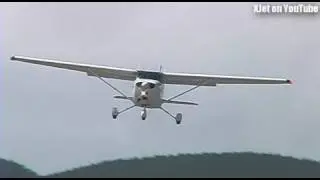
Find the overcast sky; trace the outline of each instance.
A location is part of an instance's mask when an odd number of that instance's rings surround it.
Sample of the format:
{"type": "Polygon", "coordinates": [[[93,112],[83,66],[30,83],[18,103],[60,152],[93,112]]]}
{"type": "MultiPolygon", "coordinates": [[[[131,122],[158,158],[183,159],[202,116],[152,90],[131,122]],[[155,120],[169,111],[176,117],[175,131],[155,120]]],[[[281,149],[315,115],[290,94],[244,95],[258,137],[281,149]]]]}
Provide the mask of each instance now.
{"type": "MultiPolygon", "coordinates": [[[[320,64],[320,17],[258,17],[252,14],[252,3],[1,3],[0,7],[2,88],[1,106],[0,157],[13,160],[23,164],[41,174],[46,174],[111,159],[182,153],[252,151],[263,153],[273,153],[311,159],[320,161],[320,110],[320,74],[319,70],[320,64]],[[147,121],[142,121],[139,107],[120,115],[118,121],[111,118],[111,107],[125,108],[131,104],[126,101],[112,99],[118,94],[98,79],[82,73],[18,62],[8,60],[12,55],[51,58],[67,61],[137,69],[158,70],[161,64],[165,72],[179,72],[288,78],[294,81],[294,85],[226,85],[213,88],[200,88],[179,98],[181,100],[194,101],[201,104],[197,107],[174,105],[164,105],[173,114],[179,112],[183,113],[183,124],[178,127],[173,119],[159,110],[149,110],[147,121]]],[[[109,80],[116,86],[129,95],[132,91],[133,82],[109,80]]],[[[191,87],[167,85],[164,97],[169,97],[191,87]]]]}

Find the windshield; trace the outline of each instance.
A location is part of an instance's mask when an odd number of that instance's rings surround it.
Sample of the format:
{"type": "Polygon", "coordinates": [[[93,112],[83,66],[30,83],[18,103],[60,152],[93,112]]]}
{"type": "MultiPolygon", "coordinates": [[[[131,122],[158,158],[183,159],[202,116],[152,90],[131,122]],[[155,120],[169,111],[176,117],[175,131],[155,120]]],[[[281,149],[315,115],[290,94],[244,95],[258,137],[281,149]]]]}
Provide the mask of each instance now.
{"type": "Polygon", "coordinates": [[[139,71],[138,73],[138,77],[140,78],[147,79],[158,80],[158,81],[162,82],[162,74],[158,72],[151,72],[143,71],[139,71]]]}

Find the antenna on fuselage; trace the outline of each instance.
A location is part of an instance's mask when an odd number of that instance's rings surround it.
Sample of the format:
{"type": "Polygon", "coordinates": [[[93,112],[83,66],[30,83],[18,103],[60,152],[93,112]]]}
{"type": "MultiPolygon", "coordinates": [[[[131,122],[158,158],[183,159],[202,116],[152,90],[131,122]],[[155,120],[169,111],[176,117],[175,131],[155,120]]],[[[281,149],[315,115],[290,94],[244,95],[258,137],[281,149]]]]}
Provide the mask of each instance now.
{"type": "Polygon", "coordinates": [[[158,71],[162,72],[162,65],[160,65],[160,70],[158,71]]]}

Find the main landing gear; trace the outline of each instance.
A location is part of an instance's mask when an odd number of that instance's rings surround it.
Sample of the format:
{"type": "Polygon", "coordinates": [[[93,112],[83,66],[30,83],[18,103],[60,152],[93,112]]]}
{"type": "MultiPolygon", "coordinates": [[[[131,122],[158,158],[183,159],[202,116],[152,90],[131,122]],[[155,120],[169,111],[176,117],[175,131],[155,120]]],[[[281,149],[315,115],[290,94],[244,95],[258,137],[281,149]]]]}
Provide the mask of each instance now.
{"type": "MultiPolygon", "coordinates": [[[[119,112],[117,108],[116,107],[112,108],[112,117],[113,119],[117,119],[117,116],[122,113],[136,106],[134,105],[130,107],[123,110],[119,112]]],[[[144,106],[144,108],[141,112],[141,118],[142,120],[146,120],[147,114],[146,108],[144,106]]]]}
{"type": "Polygon", "coordinates": [[[182,115],[183,114],[179,113],[177,114],[175,120],[176,118],[176,124],[181,124],[182,119],[182,115]]]}
{"type": "MultiPolygon", "coordinates": [[[[174,119],[175,119],[177,125],[181,124],[182,120],[182,115],[181,113],[177,113],[176,116],[174,116],[166,110],[164,108],[160,107],[161,111],[162,110],[169,115],[174,119]]],[[[121,111],[118,111],[118,109],[116,107],[112,108],[112,117],[113,119],[117,119],[117,116],[122,113],[136,106],[134,105],[132,106],[127,108],[121,111]]],[[[145,106],[141,112],[141,118],[142,120],[146,120],[147,116],[147,111],[145,106]]]]}
{"type": "Polygon", "coordinates": [[[181,113],[177,113],[176,116],[174,116],[169,112],[163,108],[161,106],[160,109],[166,113],[174,119],[175,119],[177,125],[178,123],[178,125],[181,124],[182,118],[182,114],[181,113]]]}
{"type": "Polygon", "coordinates": [[[118,109],[114,107],[113,109],[112,107],[112,115],[113,119],[116,119],[119,113],[118,109]]]}
{"type": "MultiPolygon", "coordinates": [[[[89,68],[88,67],[88,72],[92,75],[96,76],[98,78],[113,89],[114,90],[121,94],[124,98],[129,100],[132,101],[133,105],[121,111],[118,111],[118,109],[116,107],[112,108],[112,117],[113,119],[117,119],[118,115],[136,106],[136,105],[132,98],[127,97],[127,96],[118,89],[113,86],[102,78],[97,74],[89,68]]],[[[162,110],[172,117],[176,122],[176,124],[181,124],[182,118],[182,114],[180,113],[176,114],[176,116],[174,116],[166,110],[164,108],[160,107],[161,111],[162,110]]],[[[200,87],[200,84],[205,82],[199,82],[199,85],[196,86],[188,90],[173,97],[167,100],[169,101],[174,99],[180,96],[197,88],[200,87]]],[[[144,120],[145,120],[147,116],[146,107],[144,107],[141,113],[141,119],[144,120]]]]}
{"type": "Polygon", "coordinates": [[[131,109],[137,105],[133,105],[121,111],[117,111],[119,110],[115,107],[112,108],[112,117],[113,119],[117,119],[117,116],[122,113],[130,109],[131,109]]]}

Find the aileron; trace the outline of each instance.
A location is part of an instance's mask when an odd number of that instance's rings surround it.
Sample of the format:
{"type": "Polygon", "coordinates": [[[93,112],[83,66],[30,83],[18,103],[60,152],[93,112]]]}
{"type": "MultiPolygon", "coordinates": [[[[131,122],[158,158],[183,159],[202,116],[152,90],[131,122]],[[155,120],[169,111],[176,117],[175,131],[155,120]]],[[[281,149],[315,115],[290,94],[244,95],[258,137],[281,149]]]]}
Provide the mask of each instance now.
{"type": "Polygon", "coordinates": [[[193,85],[208,86],[215,86],[218,84],[291,84],[291,81],[287,79],[276,78],[254,77],[231,76],[213,75],[196,74],[176,73],[165,73],[164,78],[165,79],[164,83],[169,84],[193,85]]]}
{"type": "Polygon", "coordinates": [[[34,58],[19,56],[13,56],[12,55],[11,60],[19,61],[29,63],[41,65],[54,67],[58,68],[83,72],[87,73],[88,76],[93,76],[91,72],[87,69],[89,69],[97,74],[101,77],[107,78],[111,78],[125,80],[134,80],[136,77],[136,71],[131,69],[118,68],[105,66],[91,65],[78,63],[66,62],[54,60],[46,59],[34,58]]]}

